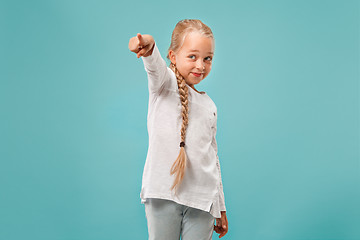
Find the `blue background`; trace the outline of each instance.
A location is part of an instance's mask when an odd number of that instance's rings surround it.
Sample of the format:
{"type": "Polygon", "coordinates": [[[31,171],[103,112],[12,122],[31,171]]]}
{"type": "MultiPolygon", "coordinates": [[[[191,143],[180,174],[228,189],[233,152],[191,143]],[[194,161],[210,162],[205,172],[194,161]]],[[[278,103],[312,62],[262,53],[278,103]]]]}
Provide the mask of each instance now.
{"type": "MultiPolygon", "coordinates": [[[[147,152],[148,142],[146,123],[148,100],[147,77],[142,60],[128,49],[129,39],[139,33],[153,36],[164,59],[170,44],[171,34],[177,22],[185,18],[200,19],[212,29],[215,37],[215,53],[212,70],[208,77],[196,87],[199,91],[206,91],[218,107],[218,127],[217,138],[230,232],[222,239],[273,240],[360,240],[359,93],[359,1],[280,1],[128,1],[36,1],[0,1],[0,8],[0,121],[0,240],[80,240],[147,239],[147,227],[144,206],[140,202],[141,178],[147,152]]],[[[216,232],[212,239],[218,239],[216,232]]]]}

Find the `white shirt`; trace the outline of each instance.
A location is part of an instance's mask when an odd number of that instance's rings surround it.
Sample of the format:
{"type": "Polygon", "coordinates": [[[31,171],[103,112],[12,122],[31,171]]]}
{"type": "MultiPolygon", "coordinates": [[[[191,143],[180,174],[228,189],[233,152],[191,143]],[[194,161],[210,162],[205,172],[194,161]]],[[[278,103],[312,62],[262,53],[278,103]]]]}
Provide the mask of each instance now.
{"type": "Polygon", "coordinates": [[[148,78],[149,98],[147,122],[149,141],[147,156],[143,172],[142,186],[140,195],[141,203],[145,203],[147,198],[156,198],[172,200],[177,203],[209,212],[216,218],[222,217],[220,211],[226,211],[219,160],[217,153],[216,133],[217,127],[217,107],[206,93],[200,94],[188,85],[188,105],[189,109],[188,122],[185,138],[185,149],[188,160],[183,180],[178,189],[178,197],[170,189],[174,181],[175,175],[170,175],[170,170],[180,151],[182,117],[181,116],[181,102],[175,74],[166,64],[155,43],[152,55],[142,58],[148,78]]]}

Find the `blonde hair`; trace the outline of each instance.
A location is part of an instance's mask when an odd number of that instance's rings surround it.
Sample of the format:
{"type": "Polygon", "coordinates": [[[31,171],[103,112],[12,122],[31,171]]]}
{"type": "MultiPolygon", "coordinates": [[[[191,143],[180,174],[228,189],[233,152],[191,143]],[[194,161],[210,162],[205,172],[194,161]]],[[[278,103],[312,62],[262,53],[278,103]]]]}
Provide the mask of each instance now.
{"type": "MultiPolygon", "coordinates": [[[[185,150],[185,143],[186,129],[188,125],[188,114],[189,110],[188,105],[188,88],[185,81],[184,77],[180,73],[176,67],[176,65],[171,62],[169,67],[172,69],[176,76],[182,108],[181,115],[182,115],[181,138],[179,155],[172,165],[170,172],[171,175],[175,174],[174,182],[171,188],[172,191],[175,187],[175,191],[176,193],[179,186],[183,179],[187,160],[187,156],[185,150]]],[[[202,36],[214,39],[213,34],[210,28],[201,21],[196,19],[185,19],[178,22],[175,27],[172,34],[170,48],[169,46],[167,57],[170,61],[169,52],[171,50],[177,52],[182,46],[184,42],[185,38],[189,33],[196,32],[201,34],[202,36]]]]}

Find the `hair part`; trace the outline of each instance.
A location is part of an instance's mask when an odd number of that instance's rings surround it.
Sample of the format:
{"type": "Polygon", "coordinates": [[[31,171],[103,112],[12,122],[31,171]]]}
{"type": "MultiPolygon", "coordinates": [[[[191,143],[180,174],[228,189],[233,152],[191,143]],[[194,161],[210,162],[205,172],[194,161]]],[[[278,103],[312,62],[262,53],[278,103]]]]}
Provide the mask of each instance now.
{"type": "MultiPolygon", "coordinates": [[[[175,174],[175,178],[172,187],[169,189],[174,190],[177,194],[177,190],[182,181],[184,177],[185,171],[186,166],[188,161],[185,149],[185,143],[186,131],[188,124],[188,115],[189,111],[188,102],[188,87],[183,76],[180,73],[176,67],[176,65],[171,62],[169,67],[172,69],[175,74],[177,81],[182,109],[181,113],[182,117],[181,135],[180,148],[179,154],[177,158],[174,162],[171,168],[170,173],[171,175],[175,174]]],[[[211,38],[214,40],[213,34],[210,28],[201,21],[197,19],[183,19],[177,23],[174,29],[172,34],[171,43],[166,57],[170,60],[169,51],[171,50],[177,53],[182,46],[184,42],[186,37],[189,33],[196,32],[201,34],[202,36],[211,38]]]]}

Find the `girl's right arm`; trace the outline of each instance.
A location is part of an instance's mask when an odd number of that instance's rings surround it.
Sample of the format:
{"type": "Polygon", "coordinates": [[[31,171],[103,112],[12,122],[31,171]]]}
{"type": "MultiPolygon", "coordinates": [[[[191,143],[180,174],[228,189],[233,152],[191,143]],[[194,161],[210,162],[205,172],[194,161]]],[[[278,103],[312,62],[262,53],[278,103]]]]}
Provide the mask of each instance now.
{"type": "Polygon", "coordinates": [[[149,81],[148,83],[149,91],[153,93],[157,93],[163,88],[165,80],[167,76],[168,72],[166,63],[162,57],[152,36],[147,34],[141,35],[139,32],[136,37],[131,38],[129,42],[129,47],[130,51],[136,53],[138,58],[142,56],[146,72],[147,72],[149,81]]]}

